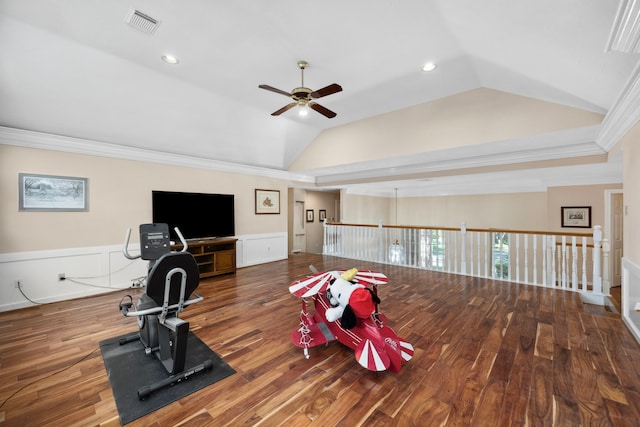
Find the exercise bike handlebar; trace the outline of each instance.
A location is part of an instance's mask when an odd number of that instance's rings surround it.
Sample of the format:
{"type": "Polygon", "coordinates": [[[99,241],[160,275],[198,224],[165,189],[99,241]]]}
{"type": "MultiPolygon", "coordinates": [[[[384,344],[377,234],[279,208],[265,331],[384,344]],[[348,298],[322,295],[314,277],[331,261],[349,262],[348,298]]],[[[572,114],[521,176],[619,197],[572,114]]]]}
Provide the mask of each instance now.
{"type": "MultiPolygon", "coordinates": [[[[128,228],[125,235],[125,239],[122,250],[124,256],[130,260],[134,260],[140,258],[141,254],[136,255],[132,255],[128,252],[128,248],[130,239],[131,232],[131,228],[128,228]]],[[[179,238],[182,244],[182,248],[179,252],[186,252],[188,248],[188,244],[178,227],[175,227],[174,230],[179,238]]]]}
{"type": "Polygon", "coordinates": [[[136,256],[129,254],[128,249],[129,242],[131,233],[131,228],[128,228],[125,235],[125,239],[124,244],[122,249],[123,255],[127,258],[131,260],[133,260],[137,259],[141,257],[141,254],[135,255],[136,256]]]}
{"type": "Polygon", "coordinates": [[[188,244],[178,227],[175,227],[174,230],[178,236],[183,246],[180,252],[186,252],[188,248],[188,244]]]}

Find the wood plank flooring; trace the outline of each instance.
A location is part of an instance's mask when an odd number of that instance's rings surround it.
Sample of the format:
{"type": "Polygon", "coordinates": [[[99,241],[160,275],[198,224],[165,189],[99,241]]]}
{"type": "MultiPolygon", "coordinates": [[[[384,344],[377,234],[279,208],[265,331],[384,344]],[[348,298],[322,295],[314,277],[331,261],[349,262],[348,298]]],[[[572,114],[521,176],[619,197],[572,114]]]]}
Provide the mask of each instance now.
{"type": "MultiPolygon", "coordinates": [[[[237,274],[203,281],[199,289],[206,301],[187,308],[181,317],[191,322],[191,330],[235,369],[237,373],[134,422],[130,426],[278,426],[414,426],[640,426],[640,347],[622,323],[619,315],[600,307],[582,304],[577,293],[310,254],[297,254],[284,261],[240,269],[237,274]],[[306,361],[301,350],[290,342],[289,334],[298,327],[299,300],[288,293],[289,283],[308,274],[309,263],[321,270],[360,268],[383,272],[390,278],[388,285],[380,287],[381,308],[397,333],[415,346],[415,356],[398,374],[370,372],[359,366],[350,350],[338,343],[310,349],[311,358],[306,361]]],[[[37,306],[0,314],[0,426],[118,426],[118,415],[98,345],[99,341],[137,330],[135,320],[122,317],[117,308],[122,295],[140,292],[127,290],[84,299],[37,306]]]]}

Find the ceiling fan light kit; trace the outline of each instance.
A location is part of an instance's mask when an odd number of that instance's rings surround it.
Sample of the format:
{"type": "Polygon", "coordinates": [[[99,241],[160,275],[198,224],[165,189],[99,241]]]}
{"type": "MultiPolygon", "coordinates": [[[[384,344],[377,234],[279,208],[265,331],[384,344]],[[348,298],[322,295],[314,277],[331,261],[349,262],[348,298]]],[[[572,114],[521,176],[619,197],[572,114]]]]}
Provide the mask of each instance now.
{"type": "Polygon", "coordinates": [[[301,86],[293,89],[290,93],[265,84],[259,85],[259,88],[267,90],[284,95],[295,101],[270,114],[273,116],[277,116],[296,106],[302,107],[299,114],[304,117],[307,113],[307,107],[308,107],[328,118],[336,117],[336,113],[313,101],[313,100],[342,91],[342,87],[335,83],[315,91],[304,86],[304,71],[308,66],[308,62],[300,60],[297,64],[301,71],[301,86]]]}

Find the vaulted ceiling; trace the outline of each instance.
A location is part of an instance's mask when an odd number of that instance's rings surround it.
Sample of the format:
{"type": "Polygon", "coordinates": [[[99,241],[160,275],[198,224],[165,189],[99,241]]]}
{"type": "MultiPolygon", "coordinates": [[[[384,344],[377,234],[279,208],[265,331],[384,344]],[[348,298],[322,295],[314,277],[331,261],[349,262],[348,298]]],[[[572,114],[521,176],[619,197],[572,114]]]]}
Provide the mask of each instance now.
{"type": "Polygon", "coordinates": [[[74,142],[121,152],[175,154],[213,165],[242,165],[285,174],[313,146],[330,140],[366,148],[366,140],[347,140],[343,136],[373,120],[386,120],[399,112],[415,113],[417,107],[425,114],[413,119],[415,123],[433,120],[425,106],[481,89],[545,102],[604,118],[602,122],[525,138],[491,140],[463,147],[431,149],[419,146],[383,160],[353,158],[321,167],[296,167],[294,176],[310,186],[359,189],[392,187],[425,188],[424,194],[450,194],[482,191],[492,184],[497,191],[537,191],[547,185],[573,185],[567,174],[582,183],[621,182],[620,160],[606,155],[610,145],[599,140],[612,109],[620,109],[638,60],[636,53],[614,47],[616,24],[624,29],[622,8],[630,8],[627,1],[576,0],[361,0],[341,1],[281,0],[277,1],[143,0],[0,0],[0,126],[72,138],[74,142]],[[262,83],[287,91],[300,85],[299,59],[309,61],[303,85],[314,90],[338,82],[344,90],[316,101],[338,114],[332,120],[314,112],[300,118],[295,108],[275,118],[269,114],[291,101],[280,94],[259,89],[262,83]],[[571,166],[571,174],[552,164],[533,166],[527,156],[504,161],[505,144],[527,153],[534,149],[546,153],[535,160],[553,161],[558,146],[589,146],[591,159],[571,166]],[[134,9],[157,21],[152,34],[125,22],[134,9]],[[482,157],[482,170],[455,172],[472,159],[482,157]],[[432,72],[421,71],[423,63],[433,61],[438,67],[432,72]],[[162,55],[174,55],[180,62],[174,65],[163,62],[162,55]],[[432,173],[427,180],[417,172],[432,173]],[[451,171],[434,176],[434,170],[451,171]]]}

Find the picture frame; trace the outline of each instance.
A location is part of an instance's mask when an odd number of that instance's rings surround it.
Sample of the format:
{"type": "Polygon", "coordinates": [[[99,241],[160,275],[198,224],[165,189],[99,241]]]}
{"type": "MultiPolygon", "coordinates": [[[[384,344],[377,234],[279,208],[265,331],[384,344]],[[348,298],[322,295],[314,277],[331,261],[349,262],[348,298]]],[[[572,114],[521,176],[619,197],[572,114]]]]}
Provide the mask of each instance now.
{"type": "Polygon", "coordinates": [[[278,190],[255,189],[255,214],[280,214],[280,191],[278,190]]]}
{"type": "Polygon", "coordinates": [[[311,223],[309,222],[314,222],[314,211],[310,209],[308,210],[306,210],[306,222],[311,223]]]}
{"type": "Polygon", "coordinates": [[[325,221],[326,219],[326,210],[322,209],[320,210],[319,211],[319,221],[325,221]]]}
{"type": "Polygon", "coordinates": [[[54,211],[65,212],[69,212],[88,211],[88,178],[25,173],[19,173],[18,179],[19,183],[19,211],[35,211],[50,212],[54,211]]]}
{"type": "Polygon", "coordinates": [[[561,226],[564,228],[591,228],[591,206],[573,206],[569,207],[561,207],[561,226]]]}

